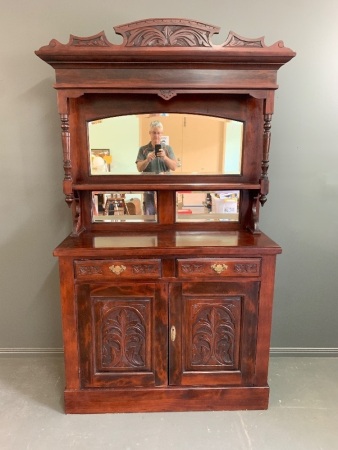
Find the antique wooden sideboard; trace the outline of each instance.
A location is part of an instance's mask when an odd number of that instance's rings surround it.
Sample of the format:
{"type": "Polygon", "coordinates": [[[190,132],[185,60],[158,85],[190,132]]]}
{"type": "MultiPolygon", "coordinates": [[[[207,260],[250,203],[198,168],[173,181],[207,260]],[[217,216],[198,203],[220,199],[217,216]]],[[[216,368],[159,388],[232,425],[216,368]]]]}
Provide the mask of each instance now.
{"type": "Polygon", "coordinates": [[[58,107],[60,115],[65,174],[63,184],[66,201],[72,211],[73,231],[54,251],[59,260],[66,381],[64,410],[68,413],[258,409],[267,409],[269,400],[268,367],[276,256],[282,249],[259,229],[260,208],[267,200],[270,131],[278,69],[296,55],[280,41],[267,47],[262,39],[247,39],[230,32],[223,45],[213,45],[210,38],[220,30],[214,26],[186,19],[149,19],[115,27],[115,32],[124,38],[121,44],[111,44],[103,32],[91,37],[71,36],[68,45],[53,40],[35,53],[55,69],[58,107]],[[169,145],[174,149],[177,166],[175,171],[139,173],[135,170],[138,149],[145,143],[141,123],[147,124],[157,119],[164,125],[162,149],[169,145]],[[150,214],[144,207],[150,194],[155,210],[150,214]],[[183,131],[176,126],[183,122],[183,131]]]}

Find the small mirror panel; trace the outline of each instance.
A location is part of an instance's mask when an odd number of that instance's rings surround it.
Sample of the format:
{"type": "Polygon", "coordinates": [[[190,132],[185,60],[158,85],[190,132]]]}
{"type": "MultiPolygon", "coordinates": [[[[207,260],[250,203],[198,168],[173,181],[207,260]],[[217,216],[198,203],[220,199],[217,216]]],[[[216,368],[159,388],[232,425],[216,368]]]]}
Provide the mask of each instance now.
{"type": "Polygon", "coordinates": [[[202,191],[192,191],[188,192],[184,191],[180,191],[176,192],[176,222],[213,222],[217,221],[226,222],[238,222],[239,218],[239,210],[240,192],[237,190],[233,190],[229,191],[216,191],[212,192],[202,191]]]}
{"type": "MultiPolygon", "coordinates": [[[[237,175],[241,174],[242,157],[243,123],[238,121],[215,117],[192,114],[152,114],[130,115],[105,118],[87,122],[90,157],[90,175],[104,175],[139,174],[136,163],[141,147],[147,147],[145,151],[149,151],[147,145],[151,143],[150,124],[154,121],[159,121],[163,126],[160,142],[168,157],[172,150],[176,163],[176,167],[167,172],[177,175],[187,175],[226,174],[237,175]]],[[[155,169],[153,173],[160,173],[155,169]]]]}
{"type": "Polygon", "coordinates": [[[157,196],[155,191],[137,191],[133,192],[111,191],[92,191],[92,222],[96,223],[111,222],[157,222],[157,196]]]}

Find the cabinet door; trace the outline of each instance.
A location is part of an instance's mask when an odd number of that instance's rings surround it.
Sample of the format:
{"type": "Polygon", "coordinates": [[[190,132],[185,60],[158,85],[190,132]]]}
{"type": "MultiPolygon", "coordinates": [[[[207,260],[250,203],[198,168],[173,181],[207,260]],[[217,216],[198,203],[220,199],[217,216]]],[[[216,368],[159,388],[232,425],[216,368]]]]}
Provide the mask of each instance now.
{"type": "Polygon", "coordinates": [[[259,282],[195,282],[173,283],[170,288],[170,344],[169,385],[251,385],[254,376],[256,345],[259,282]]]}
{"type": "Polygon", "coordinates": [[[120,284],[107,286],[95,284],[82,284],[77,287],[77,295],[81,381],[82,387],[104,387],[159,386],[167,384],[167,354],[168,350],[167,333],[167,286],[153,283],[148,283],[120,284]]]}

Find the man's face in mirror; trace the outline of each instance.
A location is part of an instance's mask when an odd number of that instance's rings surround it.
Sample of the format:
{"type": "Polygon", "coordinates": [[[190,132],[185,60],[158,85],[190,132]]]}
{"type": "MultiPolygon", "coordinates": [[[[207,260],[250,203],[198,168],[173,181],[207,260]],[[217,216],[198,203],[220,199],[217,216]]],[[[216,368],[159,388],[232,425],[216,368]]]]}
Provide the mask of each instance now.
{"type": "Polygon", "coordinates": [[[159,127],[153,127],[149,132],[151,138],[151,142],[153,146],[154,146],[161,143],[161,139],[163,132],[161,128],[159,127]]]}

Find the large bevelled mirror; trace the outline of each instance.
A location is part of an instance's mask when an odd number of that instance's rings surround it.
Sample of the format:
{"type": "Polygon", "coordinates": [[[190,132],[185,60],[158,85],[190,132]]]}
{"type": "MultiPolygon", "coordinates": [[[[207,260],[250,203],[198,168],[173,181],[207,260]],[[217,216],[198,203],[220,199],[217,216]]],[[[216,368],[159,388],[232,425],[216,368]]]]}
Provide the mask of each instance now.
{"type": "MultiPolygon", "coordinates": [[[[88,139],[90,155],[90,175],[122,175],[139,174],[136,163],[140,147],[145,146],[150,142],[150,124],[154,121],[159,121],[163,126],[161,138],[162,149],[172,149],[176,162],[176,168],[170,172],[177,175],[222,174],[237,175],[241,174],[243,132],[243,122],[216,117],[193,114],[163,113],[161,114],[148,114],[117,116],[88,122],[88,139]]],[[[158,170],[152,173],[162,173],[158,170]]]]}

